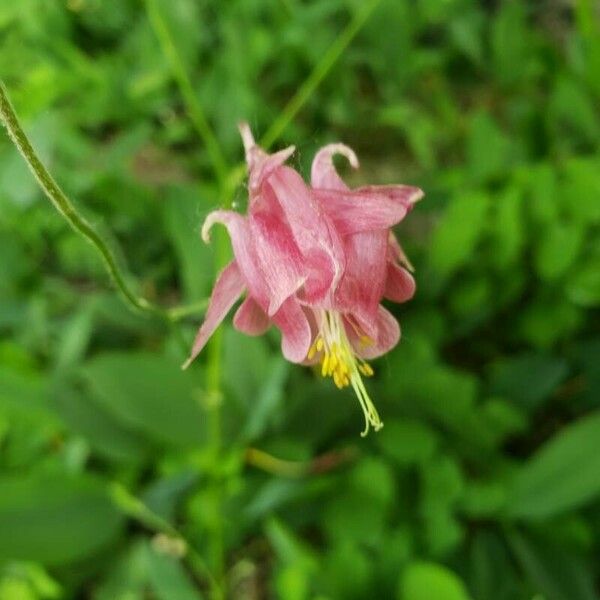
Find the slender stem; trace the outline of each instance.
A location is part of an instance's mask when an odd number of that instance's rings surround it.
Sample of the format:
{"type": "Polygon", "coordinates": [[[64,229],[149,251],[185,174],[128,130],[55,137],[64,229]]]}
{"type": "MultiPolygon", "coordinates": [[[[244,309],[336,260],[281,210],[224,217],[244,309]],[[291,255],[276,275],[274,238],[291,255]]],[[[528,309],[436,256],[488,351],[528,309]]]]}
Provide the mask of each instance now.
{"type": "Polygon", "coordinates": [[[255,448],[247,448],[245,455],[245,459],[246,463],[274,475],[291,478],[302,478],[311,475],[324,473],[334,469],[354,459],[357,454],[356,450],[352,448],[347,448],[342,450],[327,452],[309,461],[289,461],[278,458],[262,450],[255,448]]]}
{"type": "Polygon", "coordinates": [[[89,222],[78,211],[50,174],[35,151],[20,123],[2,82],[0,80],[0,120],[6,128],[10,138],[22,156],[43,191],[56,209],[77,233],[81,235],[91,243],[100,255],[114,284],[121,293],[126,302],[135,309],[144,311],[152,314],[167,321],[176,322],[205,309],[207,305],[206,299],[193,304],[165,309],[154,304],[142,297],[136,295],[128,284],[126,275],[122,272],[114,255],[107,244],[89,222]]]}
{"type": "Polygon", "coordinates": [[[162,50],[168,61],[171,72],[178,86],[186,108],[189,118],[206,147],[214,172],[221,188],[225,187],[228,171],[228,166],[218,141],[209,124],[202,107],[198,100],[190,79],[171,32],[155,0],[145,0],[145,5],[148,18],[161,46],[162,50]]]}
{"type": "Polygon", "coordinates": [[[264,148],[268,148],[275,142],[301,109],[321,82],[327,75],[347,47],[362,27],[381,0],[369,0],[359,9],[343,31],[338,36],[288,103],[267,131],[261,140],[261,144],[264,148]]]}
{"type": "Polygon", "coordinates": [[[179,321],[202,312],[207,308],[208,303],[208,299],[207,298],[191,304],[178,306],[167,309],[166,312],[170,320],[175,321],[179,321]]]}
{"type": "Polygon", "coordinates": [[[182,541],[184,548],[183,555],[192,569],[200,579],[207,581],[215,594],[223,594],[219,583],[206,564],[200,553],[196,551],[189,541],[172,525],[166,520],[154,512],[138,498],[130,493],[121,483],[113,482],[109,489],[110,496],[119,510],[129,517],[137,521],[152,531],[163,534],[174,540],[182,541]]]}
{"type": "MultiPolygon", "coordinates": [[[[212,336],[208,350],[208,359],[206,371],[206,380],[209,396],[212,400],[208,408],[209,412],[209,438],[214,464],[219,465],[221,461],[222,449],[221,431],[222,427],[221,412],[223,396],[222,391],[222,367],[223,331],[220,327],[212,336]]],[[[221,479],[217,468],[217,474],[211,483],[211,493],[216,515],[210,533],[210,547],[211,565],[219,581],[224,581],[225,567],[224,521],[222,512],[224,491],[221,479]]],[[[228,249],[227,240],[223,232],[219,231],[215,236],[216,249],[215,258],[216,271],[220,270],[226,263],[228,256],[228,249]]],[[[217,589],[213,594],[212,600],[223,600],[217,589]]],[[[231,201],[228,197],[226,205],[230,205],[231,201]]]]}
{"type": "Polygon", "coordinates": [[[41,188],[57,210],[75,230],[93,244],[100,254],[111,277],[119,290],[130,305],[137,309],[161,315],[162,310],[145,299],[136,295],[129,286],[114,257],[108,246],[91,224],[80,214],[55,181],[37,155],[22,128],[9,99],[4,85],[0,81],[0,118],[10,137],[31,170],[41,188]]]}

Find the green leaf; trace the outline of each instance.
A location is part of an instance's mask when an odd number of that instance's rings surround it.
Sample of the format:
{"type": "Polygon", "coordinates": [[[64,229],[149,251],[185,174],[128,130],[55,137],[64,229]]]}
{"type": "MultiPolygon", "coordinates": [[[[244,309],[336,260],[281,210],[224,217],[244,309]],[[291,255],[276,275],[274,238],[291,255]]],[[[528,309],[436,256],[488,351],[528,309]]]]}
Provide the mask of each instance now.
{"type": "Polygon", "coordinates": [[[568,366],[566,360],[542,354],[526,353],[512,357],[507,357],[499,360],[492,364],[491,370],[490,383],[491,392],[521,405],[528,410],[534,410],[542,404],[556,389],[568,374],[568,366]]]}
{"type": "Polygon", "coordinates": [[[468,169],[471,175],[476,181],[485,181],[497,177],[503,173],[511,157],[509,140],[487,112],[478,112],[472,119],[466,148],[468,169]]]}
{"type": "Polygon", "coordinates": [[[600,256],[591,256],[584,265],[574,271],[567,284],[566,291],[567,295],[572,302],[580,306],[592,308],[600,306],[600,256]]]}
{"type": "Polygon", "coordinates": [[[509,532],[507,539],[517,561],[532,583],[534,592],[543,594],[547,600],[597,600],[597,595],[594,588],[594,583],[589,566],[578,555],[561,545],[543,540],[539,540],[518,531],[514,530],[509,532]]]}
{"type": "Polygon", "coordinates": [[[113,460],[128,462],[138,462],[149,456],[152,447],[142,435],[125,426],[111,414],[100,406],[94,398],[88,398],[76,390],[66,386],[62,386],[53,393],[53,403],[56,411],[69,427],[73,433],[83,436],[93,449],[103,456],[113,460]]]}
{"type": "Polygon", "coordinates": [[[479,192],[470,192],[464,191],[452,199],[441,222],[433,236],[430,253],[430,264],[435,271],[443,277],[447,277],[453,273],[465,263],[470,260],[486,225],[490,199],[486,194],[479,192]]]}
{"type": "Polygon", "coordinates": [[[150,586],[154,593],[157,600],[200,600],[204,597],[197,588],[183,567],[180,561],[175,558],[162,553],[157,552],[151,545],[148,545],[145,554],[147,574],[150,586]]]}
{"type": "Polygon", "coordinates": [[[596,412],[579,420],[565,428],[547,442],[517,471],[507,498],[507,514],[513,518],[530,519],[542,519],[576,509],[600,495],[600,479],[597,475],[600,471],[600,412],[596,412]]]}
{"type": "Polygon", "coordinates": [[[511,187],[495,199],[495,212],[493,226],[492,249],[491,257],[494,264],[501,269],[507,269],[517,262],[525,241],[525,233],[523,223],[523,213],[522,208],[523,200],[521,192],[517,187],[511,187]]]}
{"type": "Polygon", "coordinates": [[[483,529],[476,532],[470,549],[470,572],[469,583],[475,600],[513,600],[519,597],[519,592],[517,582],[517,575],[505,545],[498,535],[488,530],[483,529]]]}
{"type": "Polygon", "coordinates": [[[399,584],[397,596],[398,600],[469,600],[470,597],[462,580],[452,571],[442,565],[428,562],[413,562],[407,566],[403,573],[399,584]]]}
{"type": "Polygon", "coordinates": [[[378,435],[375,440],[382,450],[386,454],[400,466],[405,466],[413,464],[421,464],[432,457],[438,446],[438,438],[434,431],[423,422],[409,419],[401,419],[403,420],[386,422],[384,427],[378,435]]]}
{"type": "Polygon", "coordinates": [[[46,474],[41,473],[22,476],[4,476],[0,478],[0,559],[30,560],[53,566],[76,562],[104,549],[118,538],[123,520],[109,498],[104,484],[88,475],[69,476],[58,473],[46,474]]]}
{"type": "MultiPolygon", "coordinates": [[[[186,297],[190,302],[201,300],[209,295],[214,275],[212,267],[214,263],[212,249],[202,241],[200,234],[201,216],[206,210],[209,204],[208,200],[198,199],[199,193],[197,186],[180,186],[171,188],[162,207],[165,225],[169,236],[176,252],[180,267],[179,271],[186,297]]],[[[206,195],[210,196],[207,190],[206,195]]]]}
{"type": "Polygon", "coordinates": [[[584,238],[584,230],[579,224],[560,222],[556,222],[544,229],[535,249],[534,261],[537,272],[542,279],[551,280],[556,279],[565,274],[575,261],[580,252],[584,238]]]}
{"type": "Polygon", "coordinates": [[[102,407],[125,426],[141,432],[159,442],[183,446],[201,445],[206,437],[206,414],[200,406],[201,391],[193,379],[197,373],[190,370],[182,372],[179,364],[158,354],[115,352],[101,355],[88,362],[82,371],[95,398],[102,407]]]}

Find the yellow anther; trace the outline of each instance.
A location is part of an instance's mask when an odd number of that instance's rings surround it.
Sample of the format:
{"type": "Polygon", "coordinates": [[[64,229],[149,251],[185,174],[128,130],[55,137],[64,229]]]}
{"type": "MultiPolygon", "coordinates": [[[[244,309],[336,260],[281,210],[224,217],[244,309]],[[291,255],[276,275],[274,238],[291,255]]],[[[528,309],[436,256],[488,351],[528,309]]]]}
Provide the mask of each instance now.
{"type": "Polygon", "coordinates": [[[361,373],[368,377],[373,376],[374,372],[372,368],[368,363],[364,362],[358,366],[361,373]]]}
{"type": "Polygon", "coordinates": [[[332,353],[330,357],[329,366],[329,373],[333,373],[339,363],[337,354],[333,353],[332,353]]]}
{"type": "Polygon", "coordinates": [[[324,342],[322,338],[320,337],[319,337],[316,342],[316,351],[320,352],[321,351],[322,351],[324,346],[324,342]]]}
{"type": "Polygon", "coordinates": [[[333,373],[333,379],[336,386],[340,389],[343,387],[343,381],[339,376],[338,372],[337,371],[333,373]]]}
{"type": "Polygon", "coordinates": [[[325,352],[325,355],[323,359],[322,364],[321,374],[324,378],[328,373],[328,368],[329,364],[330,356],[328,352],[325,352]]]}
{"type": "Polygon", "coordinates": [[[316,354],[317,351],[316,346],[314,343],[310,348],[308,352],[307,357],[308,360],[312,360],[316,354]]]}

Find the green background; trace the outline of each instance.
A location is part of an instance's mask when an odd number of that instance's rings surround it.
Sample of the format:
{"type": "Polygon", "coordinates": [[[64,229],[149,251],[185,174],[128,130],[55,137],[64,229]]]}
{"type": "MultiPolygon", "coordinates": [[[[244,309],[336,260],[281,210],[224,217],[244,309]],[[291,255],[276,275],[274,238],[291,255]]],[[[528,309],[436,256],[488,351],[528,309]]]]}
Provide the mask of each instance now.
{"type": "Polygon", "coordinates": [[[243,211],[246,199],[243,182],[226,174],[243,159],[236,123],[247,118],[259,137],[269,131],[275,149],[292,142],[299,149],[292,163],[306,176],[314,151],[325,142],[344,141],[356,149],[362,164],[358,173],[343,172],[351,184],[406,182],[423,188],[427,195],[396,231],[416,269],[418,293],[412,302],[392,308],[403,325],[400,346],[374,364],[376,375],[368,384],[386,427],[361,440],[362,415],[355,397],[280,357],[277,333],[251,339],[233,331],[229,318],[212,345],[187,373],[179,371],[203,314],[201,309],[175,323],[130,309],[114,289],[94,248],[73,231],[44,197],[4,131],[0,137],[0,600],[87,598],[106,600],[223,598],[457,600],[591,600],[598,597],[600,565],[600,12],[595,1],[380,0],[227,0],[8,0],[0,2],[0,72],[32,143],[69,196],[112,247],[137,293],[162,306],[201,302],[209,295],[226,236],[205,247],[197,235],[205,214],[226,202],[222,182],[233,181],[233,201],[243,211]]]}

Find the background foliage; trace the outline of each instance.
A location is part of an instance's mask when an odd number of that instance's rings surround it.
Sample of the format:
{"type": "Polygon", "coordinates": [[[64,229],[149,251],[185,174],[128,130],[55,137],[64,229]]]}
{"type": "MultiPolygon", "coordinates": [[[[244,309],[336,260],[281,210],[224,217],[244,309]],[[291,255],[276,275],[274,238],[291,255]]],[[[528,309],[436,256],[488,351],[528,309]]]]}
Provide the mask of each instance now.
{"type": "MultiPolygon", "coordinates": [[[[225,200],[215,177],[198,107],[202,107],[228,166],[243,158],[235,122],[245,117],[263,134],[316,65],[326,75],[276,143],[298,145],[297,167],[304,171],[319,144],[340,139],[357,149],[363,168],[349,176],[354,183],[406,182],[421,186],[428,195],[397,231],[417,270],[418,292],[413,302],[395,309],[403,325],[403,343],[379,363],[370,388],[386,424],[382,432],[360,440],[361,416],[355,399],[280,357],[276,335],[247,339],[228,327],[190,372],[179,371],[202,311],[176,325],[130,310],[115,293],[93,248],[75,234],[51,207],[4,134],[0,146],[0,600],[70,598],[183,600],[206,597],[257,598],[397,598],[401,600],[590,600],[597,597],[600,572],[600,327],[600,19],[594,0],[562,1],[382,0],[336,63],[324,66],[322,57],[364,3],[352,0],[230,0],[226,2],[183,0],[21,0],[0,3],[0,70],[28,133],[57,180],[137,276],[141,294],[165,306],[207,298],[225,239],[205,248],[197,234],[204,215],[225,200]]],[[[235,204],[244,207],[244,185],[236,185],[235,204]]]]}

